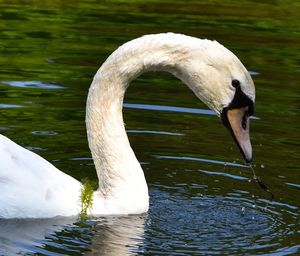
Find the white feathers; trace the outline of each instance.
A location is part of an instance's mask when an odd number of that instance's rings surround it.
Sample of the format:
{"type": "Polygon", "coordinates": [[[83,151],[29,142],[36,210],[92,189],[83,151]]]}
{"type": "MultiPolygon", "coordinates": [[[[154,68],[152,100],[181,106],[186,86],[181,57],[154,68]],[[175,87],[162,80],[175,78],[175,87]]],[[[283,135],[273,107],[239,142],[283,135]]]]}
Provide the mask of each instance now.
{"type": "Polygon", "coordinates": [[[76,215],[80,209],[79,207],[80,183],[73,178],[60,171],[48,162],[36,154],[27,150],[16,144],[4,136],[0,135],[0,160],[1,164],[0,169],[0,218],[21,218],[25,217],[30,218],[53,217],[58,215],[65,216],[76,215]]]}
{"type": "MultiPolygon", "coordinates": [[[[86,120],[88,139],[99,181],[99,188],[94,194],[94,202],[92,211],[93,215],[110,214],[135,214],[146,212],[149,206],[148,189],[142,169],[131,148],[124,127],[122,113],[123,98],[127,87],[132,80],[144,72],[149,71],[166,71],[173,74],[187,84],[198,97],[212,109],[218,113],[233,99],[234,91],[231,85],[231,80],[236,76],[240,78],[243,91],[254,100],[254,86],[248,73],[235,55],[217,42],[171,33],[165,34],[149,35],[130,41],[117,49],[104,63],[95,76],[89,91],[86,109],[86,120]]],[[[51,164],[37,155],[19,146],[5,137],[0,135],[0,218],[38,218],[75,215],[79,213],[79,201],[81,185],[78,181],[58,170],[51,164]]]]}

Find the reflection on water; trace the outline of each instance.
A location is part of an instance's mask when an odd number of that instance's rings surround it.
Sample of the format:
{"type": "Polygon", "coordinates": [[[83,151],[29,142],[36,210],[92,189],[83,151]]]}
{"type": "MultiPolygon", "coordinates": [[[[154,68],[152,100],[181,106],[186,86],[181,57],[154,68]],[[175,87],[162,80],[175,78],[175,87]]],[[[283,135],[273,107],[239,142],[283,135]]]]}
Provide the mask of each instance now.
{"type": "Polygon", "coordinates": [[[94,230],[95,233],[89,247],[89,251],[86,255],[98,255],[113,256],[118,255],[122,256],[129,255],[136,255],[136,253],[143,253],[144,241],[144,232],[147,215],[143,215],[139,216],[111,217],[96,220],[96,224],[94,230]]]}
{"type": "MultiPolygon", "coordinates": [[[[233,255],[255,254],[257,250],[264,252],[272,251],[281,254],[297,252],[299,245],[288,248],[277,249],[282,240],[295,236],[292,225],[288,230],[285,226],[286,213],[277,211],[277,203],[266,201],[260,202],[242,198],[249,192],[237,190],[225,196],[208,196],[200,192],[209,189],[205,186],[182,184],[176,188],[156,185],[151,191],[151,209],[149,214],[136,216],[102,217],[85,222],[78,222],[72,218],[37,220],[1,220],[0,240],[2,246],[0,250],[1,254],[36,253],[51,255],[51,251],[59,254],[112,255],[159,255],[161,251],[170,255],[197,254],[212,255],[224,250],[233,255]],[[190,189],[200,191],[191,197],[187,194],[190,189]]],[[[284,210],[293,210],[293,206],[281,205],[284,210]]],[[[297,216],[290,214],[289,218],[296,220],[297,216]]]]}
{"type": "Polygon", "coordinates": [[[125,108],[142,109],[146,110],[163,111],[167,111],[183,113],[204,114],[202,115],[215,115],[217,114],[213,111],[208,109],[203,109],[187,108],[171,106],[152,105],[144,104],[133,104],[125,103],[124,106],[125,108]]]}
{"type": "Polygon", "coordinates": [[[161,159],[170,159],[179,160],[192,161],[196,161],[209,163],[221,165],[227,166],[240,167],[245,168],[249,168],[249,166],[240,164],[227,162],[219,161],[211,159],[207,159],[191,157],[172,156],[171,156],[155,156],[156,158],[161,159]]]}
{"type": "Polygon", "coordinates": [[[0,104],[0,109],[15,108],[21,108],[24,106],[9,104],[0,104]]]}
{"type": "MultiPolygon", "coordinates": [[[[208,109],[190,108],[180,107],[170,106],[154,105],[144,104],[140,104],[124,103],[123,107],[125,108],[134,109],[139,109],[157,111],[166,111],[182,113],[200,114],[203,115],[211,115],[216,116],[216,113],[213,111],[208,109]]],[[[259,119],[259,118],[255,116],[252,116],[249,118],[254,119],[259,119]]]]}
{"type": "Polygon", "coordinates": [[[53,252],[59,254],[80,254],[84,253],[87,255],[121,255],[132,255],[140,249],[143,245],[145,223],[147,216],[145,214],[140,216],[114,217],[100,218],[84,222],[77,222],[76,218],[62,218],[30,220],[1,220],[0,241],[1,242],[0,255],[11,255],[37,253],[47,255],[53,252]]]}
{"type": "Polygon", "coordinates": [[[45,243],[45,238],[49,235],[64,229],[68,226],[72,226],[76,220],[73,218],[56,218],[52,219],[18,220],[0,220],[0,241],[1,245],[0,250],[0,255],[16,255],[20,253],[29,252],[37,252],[42,250],[38,248],[45,243]]]}
{"type": "Polygon", "coordinates": [[[232,1],[187,1],[155,0],[147,2],[118,0],[110,1],[82,0],[78,1],[44,0],[12,1],[0,0],[0,132],[21,145],[41,155],[62,170],[79,180],[87,177],[96,181],[95,170],[87,144],[84,120],[86,96],[90,82],[98,67],[112,51],[121,44],[143,34],[171,31],[184,33],[202,38],[215,39],[234,51],[251,72],[257,89],[256,118],[251,119],[251,128],[254,153],[254,169],[275,195],[274,201],[251,180],[252,172],[243,162],[238,150],[216,115],[194,97],[192,93],[179,81],[167,74],[156,73],[143,75],[132,83],[125,98],[124,115],[128,135],[135,152],[143,167],[149,185],[151,204],[149,213],[141,216],[98,218],[82,223],[75,218],[44,220],[0,220],[0,255],[84,255],[210,255],[214,254],[231,255],[296,255],[300,253],[300,200],[298,195],[300,186],[299,92],[297,76],[299,69],[299,1],[254,1],[250,0],[232,1]]]}
{"type": "Polygon", "coordinates": [[[49,84],[38,81],[3,81],[0,83],[5,84],[11,86],[19,87],[30,88],[50,89],[60,89],[65,87],[63,87],[58,85],[47,83],[49,84]]]}

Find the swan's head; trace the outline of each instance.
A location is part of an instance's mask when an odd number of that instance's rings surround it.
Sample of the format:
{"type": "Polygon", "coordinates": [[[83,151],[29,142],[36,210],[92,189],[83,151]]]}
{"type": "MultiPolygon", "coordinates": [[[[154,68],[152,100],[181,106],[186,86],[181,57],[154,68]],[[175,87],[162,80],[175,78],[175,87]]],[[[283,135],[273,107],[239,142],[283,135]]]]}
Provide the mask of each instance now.
{"type": "Polygon", "coordinates": [[[220,44],[214,41],[210,41],[206,40],[205,49],[197,50],[194,51],[190,61],[186,63],[185,69],[189,70],[187,77],[183,78],[191,88],[197,96],[220,116],[223,124],[230,131],[246,162],[252,162],[252,148],[249,133],[249,117],[253,115],[255,98],[255,89],[254,84],[249,73],[237,57],[231,52],[220,44]]]}

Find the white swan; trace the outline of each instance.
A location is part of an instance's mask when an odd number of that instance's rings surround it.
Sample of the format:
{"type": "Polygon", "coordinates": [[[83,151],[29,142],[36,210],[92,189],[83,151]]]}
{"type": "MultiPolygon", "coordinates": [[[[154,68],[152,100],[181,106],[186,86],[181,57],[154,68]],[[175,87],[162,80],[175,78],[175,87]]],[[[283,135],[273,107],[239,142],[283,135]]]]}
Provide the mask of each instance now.
{"type": "MultiPolygon", "coordinates": [[[[99,181],[99,189],[93,193],[94,202],[91,213],[95,215],[120,214],[136,214],[146,212],[149,204],[148,189],[142,169],[131,148],[123,125],[122,108],[124,94],[130,82],[144,72],[149,71],[168,71],[188,85],[195,95],[205,103],[220,116],[224,124],[231,132],[246,161],[252,161],[252,150],[249,135],[249,121],[248,117],[252,114],[255,97],[254,85],[248,72],[235,55],[216,41],[203,40],[179,34],[167,33],[146,36],[130,41],[119,48],[108,58],[98,71],[91,85],[88,96],[86,110],[86,122],[88,139],[99,181]]],[[[77,215],[80,210],[79,202],[81,183],[57,169],[51,164],[36,154],[25,149],[1,135],[0,140],[0,218],[40,218],[77,215]]]]}

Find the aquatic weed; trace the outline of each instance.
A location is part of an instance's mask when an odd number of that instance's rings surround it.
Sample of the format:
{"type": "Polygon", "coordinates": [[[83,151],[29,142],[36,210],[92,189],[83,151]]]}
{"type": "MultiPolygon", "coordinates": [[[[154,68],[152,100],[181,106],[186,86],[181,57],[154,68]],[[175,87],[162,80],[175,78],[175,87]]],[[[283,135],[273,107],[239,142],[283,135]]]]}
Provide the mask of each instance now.
{"type": "Polygon", "coordinates": [[[90,213],[93,204],[93,200],[94,184],[88,179],[83,179],[82,182],[82,186],[81,190],[80,199],[81,210],[79,214],[79,218],[83,221],[88,219],[89,211],[90,213]]]}

